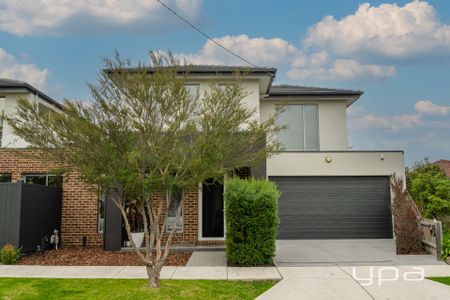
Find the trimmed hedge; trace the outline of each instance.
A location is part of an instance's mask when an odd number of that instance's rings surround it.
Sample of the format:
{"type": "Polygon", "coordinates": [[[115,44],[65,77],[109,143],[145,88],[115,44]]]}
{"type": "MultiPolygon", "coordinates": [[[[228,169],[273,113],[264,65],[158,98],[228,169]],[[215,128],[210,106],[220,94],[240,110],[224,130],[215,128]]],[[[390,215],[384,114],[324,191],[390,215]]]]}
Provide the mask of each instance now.
{"type": "Polygon", "coordinates": [[[272,264],[275,253],[276,245],[276,235],[279,222],[278,213],[278,201],[280,193],[274,183],[266,180],[257,180],[253,179],[247,180],[233,178],[226,181],[225,194],[224,192],[226,215],[226,252],[229,263],[239,265],[250,266],[272,264]]]}

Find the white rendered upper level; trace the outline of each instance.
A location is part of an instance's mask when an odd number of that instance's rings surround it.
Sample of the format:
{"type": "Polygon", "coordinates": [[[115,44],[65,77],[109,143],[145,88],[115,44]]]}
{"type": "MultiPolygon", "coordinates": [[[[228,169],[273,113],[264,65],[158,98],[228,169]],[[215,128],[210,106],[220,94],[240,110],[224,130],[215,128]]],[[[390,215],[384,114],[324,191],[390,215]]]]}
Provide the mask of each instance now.
{"type": "Polygon", "coordinates": [[[270,115],[274,114],[277,105],[281,105],[285,109],[278,121],[287,128],[280,134],[279,139],[285,146],[285,151],[330,151],[335,150],[339,151],[348,150],[347,108],[363,94],[359,91],[304,87],[300,86],[273,85],[276,70],[267,68],[248,68],[213,66],[197,66],[190,70],[187,79],[189,85],[196,88],[200,95],[208,89],[211,82],[218,82],[222,84],[232,83],[235,76],[234,71],[238,70],[244,72],[240,74],[240,82],[247,95],[244,99],[244,104],[255,110],[255,117],[262,121],[266,120],[270,115]]]}
{"type": "Polygon", "coordinates": [[[27,143],[22,139],[13,133],[12,129],[3,117],[4,115],[13,116],[17,113],[18,99],[27,99],[28,101],[37,103],[39,108],[44,111],[61,111],[62,107],[60,104],[46,95],[30,85],[24,82],[6,79],[0,79],[0,147],[7,148],[23,148],[27,147],[27,143]]]}
{"type": "MultiPolygon", "coordinates": [[[[347,117],[347,107],[359,98],[362,92],[349,90],[338,90],[292,86],[279,86],[273,85],[276,69],[268,68],[251,68],[216,66],[191,66],[186,77],[186,87],[194,93],[202,94],[209,89],[211,83],[232,84],[236,77],[236,71],[240,71],[240,81],[246,95],[243,101],[245,105],[255,110],[255,118],[263,121],[273,114],[277,105],[282,105],[286,111],[280,116],[280,122],[287,128],[279,135],[279,140],[286,145],[285,151],[337,151],[348,150],[347,117]]],[[[61,105],[52,99],[26,83],[17,81],[0,79],[0,113],[12,115],[16,112],[18,98],[25,98],[39,103],[42,107],[54,110],[61,110],[61,105]]],[[[1,130],[1,147],[19,148],[28,146],[23,140],[13,134],[11,129],[7,123],[3,120],[1,130]]]]}

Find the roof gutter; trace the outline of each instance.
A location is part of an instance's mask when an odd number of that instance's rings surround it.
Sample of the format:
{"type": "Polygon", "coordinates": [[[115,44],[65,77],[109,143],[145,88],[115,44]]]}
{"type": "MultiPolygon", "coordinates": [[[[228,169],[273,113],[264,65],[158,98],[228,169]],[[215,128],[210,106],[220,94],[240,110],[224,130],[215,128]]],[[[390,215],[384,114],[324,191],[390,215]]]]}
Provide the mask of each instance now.
{"type": "Polygon", "coordinates": [[[48,96],[44,93],[41,92],[32,86],[27,83],[25,83],[21,85],[2,85],[0,88],[6,88],[15,90],[19,90],[24,89],[36,96],[38,96],[43,99],[47,102],[57,107],[61,110],[64,110],[64,106],[60,103],[48,96]]]}

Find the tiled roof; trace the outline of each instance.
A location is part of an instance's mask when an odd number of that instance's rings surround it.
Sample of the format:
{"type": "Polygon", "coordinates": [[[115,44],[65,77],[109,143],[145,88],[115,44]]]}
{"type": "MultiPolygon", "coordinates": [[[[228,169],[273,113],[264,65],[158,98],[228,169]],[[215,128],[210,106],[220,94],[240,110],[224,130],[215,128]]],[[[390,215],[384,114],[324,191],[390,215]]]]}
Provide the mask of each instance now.
{"type": "MultiPolygon", "coordinates": [[[[180,74],[187,72],[192,75],[199,75],[222,74],[232,74],[236,72],[242,72],[247,73],[253,75],[265,75],[269,76],[274,77],[277,71],[277,68],[259,67],[235,66],[213,65],[189,65],[177,67],[180,74]]],[[[148,73],[153,73],[156,69],[148,66],[148,73]]],[[[138,70],[137,68],[125,68],[129,71],[138,70]]],[[[106,73],[111,70],[105,69],[106,73]]]]}
{"type": "Polygon", "coordinates": [[[435,162],[444,172],[449,178],[450,176],[450,160],[442,160],[444,159],[435,162]]]}
{"type": "Polygon", "coordinates": [[[311,87],[292,85],[272,85],[269,91],[269,97],[280,96],[288,96],[305,95],[309,96],[316,95],[350,95],[359,96],[363,94],[362,91],[355,90],[339,89],[335,89],[315,87],[311,87]]]}
{"type": "Polygon", "coordinates": [[[8,87],[12,85],[17,86],[26,86],[26,83],[22,81],[14,80],[12,79],[0,78],[0,87],[8,87]]]}
{"type": "MultiPolygon", "coordinates": [[[[290,85],[271,85],[271,81],[269,84],[269,89],[265,98],[276,98],[290,96],[343,96],[348,98],[348,105],[350,105],[360,97],[364,93],[358,90],[325,88],[290,85]]],[[[191,75],[212,75],[219,74],[230,75],[236,72],[242,72],[249,75],[270,76],[272,81],[275,77],[277,70],[276,68],[258,67],[234,66],[212,65],[189,65],[178,67],[178,73],[183,74],[187,72],[191,75]]],[[[138,68],[126,68],[125,71],[133,72],[138,70],[138,68]]],[[[155,72],[155,68],[149,67],[147,72],[151,74],[155,72]]],[[[105,72],[111,72],[113,71],[105,68],[105,72]]]]}

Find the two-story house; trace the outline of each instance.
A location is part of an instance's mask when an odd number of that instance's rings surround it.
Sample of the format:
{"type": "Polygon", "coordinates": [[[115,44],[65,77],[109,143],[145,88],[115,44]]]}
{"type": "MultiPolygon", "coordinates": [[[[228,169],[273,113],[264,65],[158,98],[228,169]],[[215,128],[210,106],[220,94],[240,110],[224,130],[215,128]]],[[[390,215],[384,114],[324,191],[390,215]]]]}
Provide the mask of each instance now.
{"type": "MultiPolygon", "coordinates": [[[[273,84],[277,70],[273,68],[245,68],[222,66],[200,66],[189,66],[187,87],[191,93],[202,93],[208,87],[212,77],[224,84],[233,80],[237,70],[245,70],[242,80],[243,87],[248,94],[244,99],[245,104],[256,110],[256,118],[264,120],[275,111],[275,105],[282,105],[286,108],[277,120],[283,125],[287,125],[287,129],[281,132],[277,137],[284,147],[283,151],[266,160],[263,165],[244,170],[254,177],[263,178],[274,181],[282,193],[279,204],[280,218],[278,239],[360,239],[393,238],[393,231],[390,204],[391,199],[389,177],[394,174],[404,177],[404,162],[403,151],[377,151],[369,150],[359,151],[348,149],[347,109],[362,96],[363,92],[351,90],[317,88],[273,84]]],[[[197,244],[222,243],[225,235],[225,217],[223,198],[223,186],[214,186],[202,184],[197,193],[192,193],[184,205],[183,216],[176,238],[178,242],[197,244]]],[[[108,236],[115,237],[119,236],[121,219],[119,214],[112,205],[106,205],[105,234],[106,247],[110,249],[118,249],[117,237],[109,240],[108,236]]],[[[150,77],[153,71],[149,68],[150,77]]]]}
{"type": "MultiPolygon", "coordinates": [[[[187,86],[191,93],[203,93],[213,78],[224,84],[231,83],[237,70],[245,70],[241,83],[248,94],[244,100],[244,104],[256,109],[255,118],[263,120],[273,113],[278,104],[286,107],[277,122],[288,127],[277,136],[284,147],[283,151],[266,160],[263,164],[242,170],[252,176],[274,181],[282,193],[279,204],[280,218],[278,239],[358,239],[393,238],[393,232],[390,208],[390,194],[389,177],[393,174],[404,177],[404,159],[402,151],[378,151],[368,150],[360,151],[348,149],[347,108],[362,96],[362,91],[281,85],[273,85],[277,69],[271,68],[246,68],[223,66],[189,66],[187,86]]],[[[184,204],[181,220],[174,240],[178,243],[195,245],[223,243],[225,234],[225,218],[223,194],[223,186],[200,185],[199,190],[191,193],[184,204]]],[[[121,248],[126,238],[122,231],[122,219],[116,207],[106,199],[102,198],[98,206],[98,195],[91,195],[82,200],[89,204],[79,216],[83,221],[84,227],[76,230],[72,217],[71,204],[74,198],[63,199],[62,238],[76,245],[85,234],[95,244],[101,238],[105,249],[116,250],[121,248]],[[72,218],[65,219],[64,213],[72,218]]],[[[2,162],[0,158],[0,173],[2,173],[2,162]]],[[[154,72],[149,68],[149,76],[154,72]]],[[[180,73],[186,72],[180,68],[180,73]]]]}

